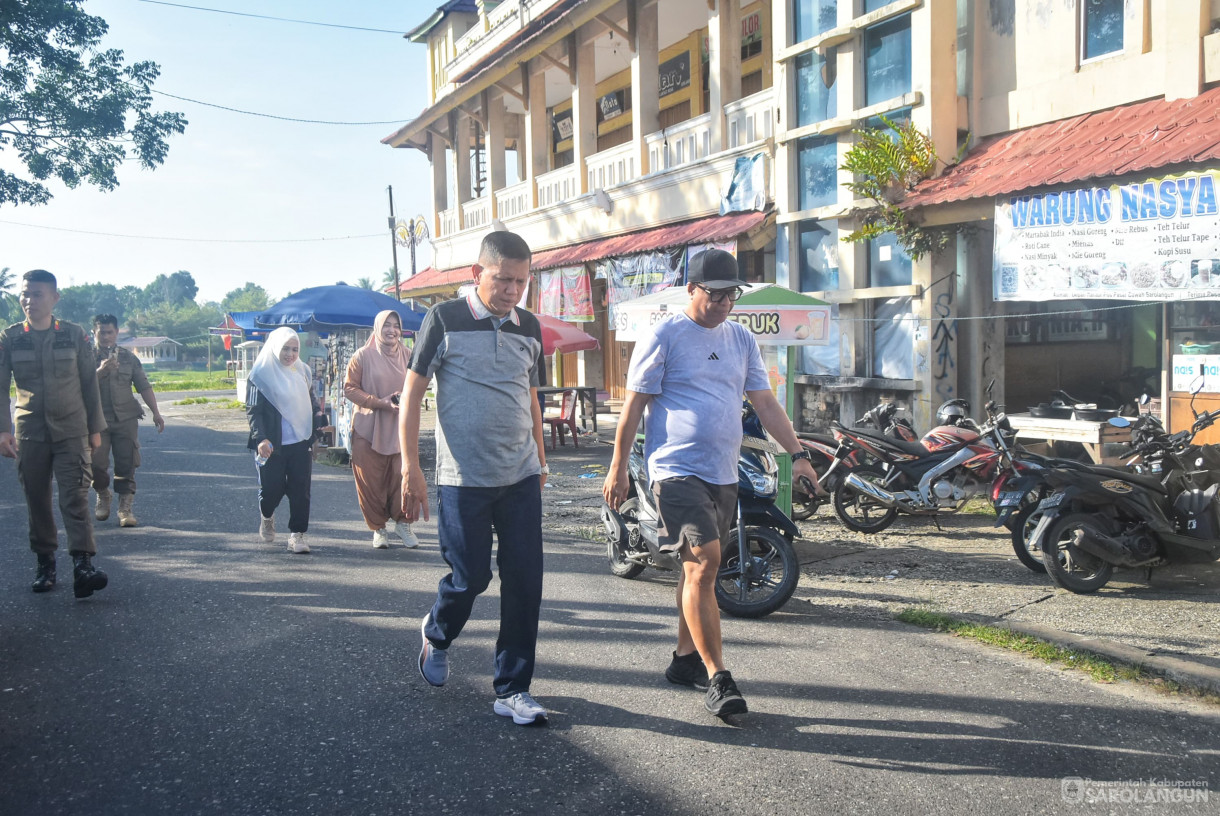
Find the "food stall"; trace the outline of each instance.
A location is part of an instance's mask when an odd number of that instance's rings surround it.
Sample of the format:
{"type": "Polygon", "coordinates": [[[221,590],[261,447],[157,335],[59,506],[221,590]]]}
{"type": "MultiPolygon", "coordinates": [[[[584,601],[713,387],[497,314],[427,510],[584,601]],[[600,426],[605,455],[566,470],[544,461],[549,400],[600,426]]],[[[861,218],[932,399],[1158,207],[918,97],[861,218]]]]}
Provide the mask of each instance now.
{"type": "MultiPolygon", "coordinates": [[[[1172,431],[1188,429],[1195,420],[1191,409],[1193,388],[1198,385],[1199,391],[1193,400],[1194,412],[1214,411],[1220,407],[1220,302],[1199,300],[1166,304],[1166,358],[1171,361],[1168,378],[1169,390],[1167,427],[1172,431]]],[[[1220,260],[1195,263],[1196,270],[1206,264],[1207,286],[1215,289],[1215,297],[1220,298],[1220,260]]],[[[1195,441],[1200,444],[1220,443],[1220,426],[1214,426],[1196,436],[1195,441]]]]}

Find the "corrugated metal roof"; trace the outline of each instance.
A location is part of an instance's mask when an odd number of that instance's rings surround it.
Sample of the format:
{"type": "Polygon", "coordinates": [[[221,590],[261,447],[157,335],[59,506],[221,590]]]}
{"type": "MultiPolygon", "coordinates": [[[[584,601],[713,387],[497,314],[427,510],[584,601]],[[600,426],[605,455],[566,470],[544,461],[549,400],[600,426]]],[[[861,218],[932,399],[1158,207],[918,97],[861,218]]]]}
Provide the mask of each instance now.
{"type": "MultiPolygon", "coordinates": [[[[444,270],[440,270],[433,267],[428,267],[409,278],[400,281],[400,296],[411,297],[421,297],[426,289],[430,292],[455,289],[462,284],[473,282],[473,271],[470,265],[444,270]]],[[[392,292],[393,285],[386,289],[387,294],[392,292]]]]}
{"type": "Polygon", "coordinates": [[[532,269],[544,269],[593,261],[684,245],[720,241],[750,232],[761,226],[770,217],[768,212],[749,212],[708,217],[687,222],[590,241],[568,247],[536,252],[533,257],[532,269]]]}
{"type": "Polygon", "coordinates": [[[166,336],[157,336],[153,337],[144,337],[126,338],[118,343],[125,348],[144,348],[153,347],[160,344],[168,342],[177,345],[182,344],[166,336]]]}
{"type": "Polygon", "coordinates": [[[1017,131],[982,141],[964,160],[937,178],[923,182],[902,202],[904,208],[933,206],[972,199],[1001,196],[1028,189],[1074,183],[1220,159],[1220,88],[1214,88],[1193,98],[1170,101],[1158,99],[1087,114],[1017,131]]]}

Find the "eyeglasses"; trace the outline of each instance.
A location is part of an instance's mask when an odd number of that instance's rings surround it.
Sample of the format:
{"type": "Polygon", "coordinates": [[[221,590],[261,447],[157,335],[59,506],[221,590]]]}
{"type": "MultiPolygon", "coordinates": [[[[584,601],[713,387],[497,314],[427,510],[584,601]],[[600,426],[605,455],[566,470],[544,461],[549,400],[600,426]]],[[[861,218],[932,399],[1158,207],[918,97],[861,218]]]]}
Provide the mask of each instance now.
{"type": "Polygon", "coordinates": [[[696,287],[707,293],[709,300],[714,303],[723,302],[726,298],[735,303],[741,296],[743,292],[742,288],[736,287],[729,289],[718,289],[714,290],[702,285],[696,283],[696,287]]]}

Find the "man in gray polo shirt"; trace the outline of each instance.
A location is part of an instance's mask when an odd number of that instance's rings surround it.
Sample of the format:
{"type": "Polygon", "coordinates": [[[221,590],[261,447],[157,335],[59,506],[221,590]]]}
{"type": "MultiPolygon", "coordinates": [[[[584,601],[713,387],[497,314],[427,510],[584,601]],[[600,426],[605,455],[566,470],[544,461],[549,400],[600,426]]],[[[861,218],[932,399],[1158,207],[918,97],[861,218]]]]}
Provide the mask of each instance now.
{"type": "Polygon", "coordinates": [[[544,361],[540,326],[534,315],[516,306],[529,284],[531,250],[518,235],[498,230],[485,236],[473,271],[478,282],[475,294],[430,308],[417,336],[403,392],[399,429],[402,455],[403,508],[408,521],[429,517],[427,489],[418,454],[420,407],[430,379],[435,377],[438,426],[436,431],[438,536],[441,552],[451,571],[439,582],[437,598],[421,625],[422,644],[418,664],[422,678],[433,686],[442,686],[448,678],[448,648],[469,620],[475,598],[490,585],[493,530],[499,545],[496,557],[501,583],[501,623],[495,651],[494,712],[522,725],[547,722],[547,711],[530,696],[542,589],[541,489],[547,478],[540,407],[537,398],[544,361]]]}

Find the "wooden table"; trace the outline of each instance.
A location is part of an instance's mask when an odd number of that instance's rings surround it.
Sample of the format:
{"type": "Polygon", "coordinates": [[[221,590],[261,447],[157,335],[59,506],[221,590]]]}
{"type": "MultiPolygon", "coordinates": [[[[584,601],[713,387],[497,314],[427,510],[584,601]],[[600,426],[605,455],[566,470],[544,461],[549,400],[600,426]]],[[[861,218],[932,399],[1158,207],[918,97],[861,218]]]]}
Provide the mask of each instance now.
{"type": "Polygon", "coordinates": [[[547,397],[570,390],[576,391],[581,405],[581,418],[582,427],[588,427],[588,422],[591,417],[593,433],[598,431],[597,414],[597,388],[585,386],[570,386],[566,387],[550,387],[537,389],[538,398],[541,407],[545,408],[547,397]]]}
{"type": "Polygon", "coordinates": [[[1069,419],[1036,418],[1028,414],[1007,414],[1012,426],[1018,433],[1018,440],[1039,439],[1054,442],[1074,442],[1082,444],[1095,463],[1114,464],[1121,460],[1116,457],[1104,457],[1103,446],[1110,443],[1130,444],[1130,428],[1114,427],[1105,422],[1099,422],[1069,419]]]}

